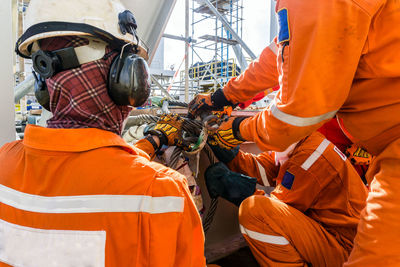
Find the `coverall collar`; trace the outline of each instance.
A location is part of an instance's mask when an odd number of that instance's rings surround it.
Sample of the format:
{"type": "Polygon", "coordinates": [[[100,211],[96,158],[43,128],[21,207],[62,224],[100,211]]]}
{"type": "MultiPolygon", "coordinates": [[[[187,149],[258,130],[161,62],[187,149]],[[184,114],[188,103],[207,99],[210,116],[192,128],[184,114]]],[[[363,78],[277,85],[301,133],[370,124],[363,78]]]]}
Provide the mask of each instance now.
{"type": "Polygon", "coordinates": [[[116,146],[122,147],[125,150],[132,154],[139,154],[148,158],[148,155],[141,151],[129,145],[119,136],[111,132],[95,128],[64,129],[46,128],[32,125],[28,125],[25,130],[25,136],[23,142],[24,145],[31,148],[52,151],[75,152],[81,152],[103,147],[116,146]]]}

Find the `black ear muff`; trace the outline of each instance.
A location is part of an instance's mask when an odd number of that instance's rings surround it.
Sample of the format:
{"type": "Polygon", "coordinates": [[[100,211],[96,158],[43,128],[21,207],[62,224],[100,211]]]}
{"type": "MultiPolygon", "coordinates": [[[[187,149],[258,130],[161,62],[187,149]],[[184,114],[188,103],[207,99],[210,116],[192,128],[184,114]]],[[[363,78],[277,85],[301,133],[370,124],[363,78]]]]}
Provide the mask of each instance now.
{"type": "Polygon", "coordinates": [[[34,90],[35,96],[39,104],[44,108],[49,111],[50,111],[50,96],[47,87],[45,79],[39,74],[37,74],[34,72],[32,72],[35,78],[34,90]]]}
{"type": "Polygon", "coordinates": [[[52,77],[59,72],[62,71],[78,67],[80,66],[80,64],[74,49],[74,47],[67,47],[58,50],[52,51],[47,51],[39,50],[32,54],[32,62],[34,71],[33,72],[35,79],[34,91],[36,98],[41,106],[50,112],[50,97],[45,80],[52,77]]]}
{"type": "Polygon", "coordinates": [[[133,53],[124,53],[115,57],[111,65],[108,78],[108,91],[109,95],[116,105],[128,105],[137,107],[143,105],[149,96],[151,89],[147,62],[141,57],[133,53]]]}
{"type": "Polygon", "coordinates": [[[32,61],[34,70],[42,77],[45,79],[52,77],[56,72],[60,69],[61,63],[59,59],[56,54],[48,51],[38,50],[38,51],[32,54],[32,61]]]}
{"type": "Polygon", "coordinates": [[[47,79],[59,72],[70,69],[79,67],[80,65],[79,61],[76,54],[74,47],[67,47],[58,50],[52,51],[47,51],[39,50],[32,54],[32,62],[34,70],[42,77],[45,79],[47,79]]]}

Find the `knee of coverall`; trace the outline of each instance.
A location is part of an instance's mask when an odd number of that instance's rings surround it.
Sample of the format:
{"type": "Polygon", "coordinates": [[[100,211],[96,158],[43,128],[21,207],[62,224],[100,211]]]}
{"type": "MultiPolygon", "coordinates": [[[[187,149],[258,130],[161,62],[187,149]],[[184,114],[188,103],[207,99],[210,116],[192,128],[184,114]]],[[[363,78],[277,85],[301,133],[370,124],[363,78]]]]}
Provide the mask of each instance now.
{"type": "Polygon", "coordinates": [[[240,225],[247,226],[257,224],[257,221],[265,221],[267,218],[264,217],[264,215],[269,213],[268,211],[273,209],[273,205],[271,201],[268,197],[261,195],[254,195],[245,199],[241,204],[239,208],[239,221],[240,225]]]}

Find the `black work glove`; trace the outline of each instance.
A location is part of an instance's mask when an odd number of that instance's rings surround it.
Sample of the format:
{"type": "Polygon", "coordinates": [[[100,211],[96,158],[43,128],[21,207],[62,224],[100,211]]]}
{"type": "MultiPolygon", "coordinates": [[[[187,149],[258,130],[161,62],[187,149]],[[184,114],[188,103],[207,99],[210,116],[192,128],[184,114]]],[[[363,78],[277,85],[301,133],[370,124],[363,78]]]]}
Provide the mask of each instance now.
{"type": "Polygon", "coordinates": [[[212,150],[214,154],[220,162],[222,162],[226,164],[232,161],[237,155],[239,151],[239,146],[236,147],[232,149],[229,149],[223,148],[218,145],[214,145],[214,141],[212,139],[210,143],[209,141],[208,144],[212,150]]]}
{"type": "Polygon", "coordinates": [[[237,206],[240,206],[241,202],[248,197],[254,194],[256,187],[257,179],[238,173],[230,171],[226,165],[221,162],[215,164],[208,167],[205,173],[205,180],[208,191],[211,198],[215,198],[219,196],[227,200],[237,206]]]}

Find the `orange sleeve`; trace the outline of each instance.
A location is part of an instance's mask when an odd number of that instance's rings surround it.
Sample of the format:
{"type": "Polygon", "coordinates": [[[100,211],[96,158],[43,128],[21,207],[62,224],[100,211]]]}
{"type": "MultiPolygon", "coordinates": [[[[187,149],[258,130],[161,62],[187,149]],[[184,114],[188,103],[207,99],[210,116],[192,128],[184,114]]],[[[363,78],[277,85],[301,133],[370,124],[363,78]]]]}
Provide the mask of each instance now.
{"type": "MultiPolygon", "coordinates": [[[[259,93],[278,85],[277,57],[270,47],[266,47],[262,52],[258,59],[252,62],[244,72],[239,76],[230,80],[223,89],[224,94],[227,99],[233,103],[243,102],[251,99],[259,93]]],[[[271,46],[277,49],[276,44],[272,42],[271,46]]]]}
{"type": "Polygon", "coordinates": [[[239,151],[236,157],[232,161],[227,164],[230,170],[244,174],[251,177],[257,178],[258,183],[267,186],[275,186],[275,180],[274,180],[277,176],[279,169],[275,164],[274,158],[266,152],[256,155],[250,153],[246,153],[242,151],[239,151]]]}
{"type": "Polygon", "coordinates": [[[263,150],[282,151],[290,145],[310,134],[335,115],[345,101],[349,93],[360,58],[367,48],[366,43],[372,17],[357,2],[367,2],[365,1],[329,1],[313,0],[309,1],[279,0],[277,6],[277,15],[279,19],[279,34],[276,40],[278,47],[278,66],[280,90],[274,100],[266,110],[249,119],[244,120],[240,125],[240,133],[244,139],[254,141],[263,150]]]}
{"type": "Polygon", "coordinates": [[[153,147],[151,143],[147,140],[143,138],[144,139],[142,139],[135,143],[134,147],[139,149],[143,151],[150,156],[151,159],[153,159],[155,155],[155,152],[153,147]]]}

